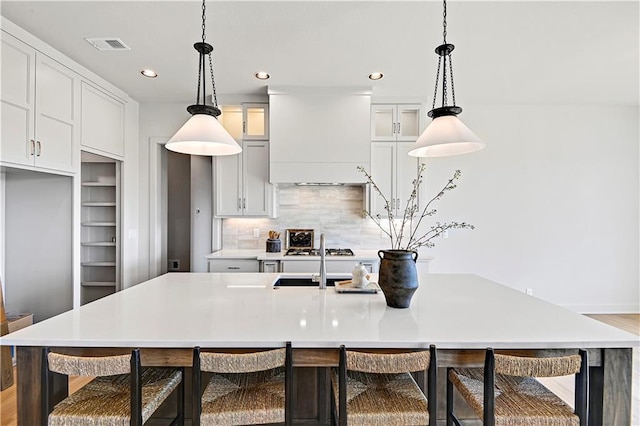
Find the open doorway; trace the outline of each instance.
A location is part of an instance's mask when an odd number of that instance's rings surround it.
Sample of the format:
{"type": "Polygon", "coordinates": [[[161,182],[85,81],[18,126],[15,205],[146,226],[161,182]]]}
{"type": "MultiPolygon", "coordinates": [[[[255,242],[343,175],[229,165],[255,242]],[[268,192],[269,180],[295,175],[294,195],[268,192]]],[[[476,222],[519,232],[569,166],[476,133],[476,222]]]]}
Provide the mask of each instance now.
{"type": "Polygon", "coordinates": [[[171,153],[164,146],[169,138],[165,137],[150,137],[149,166],[150,209],[149,214],[150,231],[149,238],[149,249],[150,278],[174,271],[207,272],[208,266],[205,256],[221,247],[221,220],[213,218],[213,206],[212,157],[198,156],[171,153]],[[185,252],[184,243],[188,246],[187,268],[182,261],[185,252]],[[180,259],[180,265],[171,264],[170,260],[180,259]],[[176,158],[175,164],[168,164],[176,158]]]}
{"type": "Polygon", "coordinates": [[[164,150],[167,160],[167,271],[172,272],[187,272],[191,271],[191,175],[191,156],[166,150],[164,150]]]}

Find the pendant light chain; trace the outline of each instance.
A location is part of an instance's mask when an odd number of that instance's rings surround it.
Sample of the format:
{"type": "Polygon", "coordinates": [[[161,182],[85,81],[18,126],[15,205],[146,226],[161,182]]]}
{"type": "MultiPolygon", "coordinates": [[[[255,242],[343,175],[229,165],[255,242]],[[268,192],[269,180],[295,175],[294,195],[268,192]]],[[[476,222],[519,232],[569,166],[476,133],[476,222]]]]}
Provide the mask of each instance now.
{"type": "Polygon", "coordinates": [[[446,0],[443,0],[443,44],[446,44],[447,26],[447,9],[446,0]]]}
{"type": "Polygon", "coordinates": [[[443,0],[443,33],[443,43],[436,48],[436,53],[439,55],[432,108],[433,111],[436,105],[438,88],[439,86],[441,70],[442,68],[442,102],[441,107],[444,108],[448,107],[449,90],[448,85],[450,84],[450,90],[452,101],[452,106],[456,106],[453,72],[453,67],[451,53],[455,47],[451,44],[447,43],[447,7],[446,0],[443,0]]]}
{"type": "Polygon", "coordinates": [[[456,105],[455,95],[454,84],[453,71],[452,58],[450,54],[448,55],[449,59],[450,77],[451,85],[451,89],[452,105],[456,105]]]}
{"type": "Polygon", "coordinates": [[[202,42],[204,43],[206,39],[206,29],[205,25],[206,17],[206,9],[205,0],[203,0],[202,7],[202,42]]]}
{"type": "Polygon", "coordinates": [[[448,54],[443,57],[443,72],[442,70],[443,78],[443,84],[442,103],[442,107],[448,106],[447,105],[447,59],[449,56],[448,54]]]}
{"type": "Polygon", "coordinates": [[[439,56],[438,58],[438,62],[436,79],[433,97],[432,107],[431,110],[435,109],[435,107],[437,96],[438,87],[440,72],[442,57],[443,56],[439,56]]]}
{"type": "Polygon", "coordinates": [[[202,67],[203,55],[201,54],[199,55],[198,76],[197,89],[196,104],[200,104],[200,94],[202,86],[201,83],[203,79],[202,77],[202,73],[203,65],[202,67]]]}
{"type": "Polygon", "coordinates": [[[211,77],[213,90],[213,94],[212,98],[213,100],[213,104],[216,108],[218,107],[217,98],[216,88],[215,84],[213,68],[212,63],[212,57],[210,52],[208,56],[209,58],[209,64],[211,77]]]}
{"type": "MultiPolygon", "coordinates": [[[[218,107],[217,98],[217,94],[215,85],[215,81],[212,62],[212,56],[210,52],[208,55],[209,64],[209,68],[211,77],[213,92],[212,100],[213,102],[213,106],[217,108],[218,107]]],[[[206,7],[205,0],[203,0],[202,5],[202,42],[205,43],[206,41],[206,7]]],[[[198,88],[198,93],[200,90],[200,81],[202,78],[202,72],[206,66],[201,62],[199,67],[198,88]]],[[[203,99],[203,103],[206,103],[206,99],[203,99]]],[[[203,59],[201,55],[201,61],[203,59]]]]}

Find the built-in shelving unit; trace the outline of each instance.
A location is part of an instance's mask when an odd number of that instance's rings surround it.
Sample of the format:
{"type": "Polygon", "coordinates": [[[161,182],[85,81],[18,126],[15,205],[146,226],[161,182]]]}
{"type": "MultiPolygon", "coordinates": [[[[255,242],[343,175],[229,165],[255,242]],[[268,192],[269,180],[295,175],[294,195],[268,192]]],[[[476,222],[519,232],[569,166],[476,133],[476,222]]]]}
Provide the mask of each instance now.
{"type": "Polygon", "coordinates": [[[89,153],[83,152],[81,168],[81,204],[82,208],[81,219],[81,288],[81,303],[85,304],[120,290],[120,162],[112,159],[89,153]]]}

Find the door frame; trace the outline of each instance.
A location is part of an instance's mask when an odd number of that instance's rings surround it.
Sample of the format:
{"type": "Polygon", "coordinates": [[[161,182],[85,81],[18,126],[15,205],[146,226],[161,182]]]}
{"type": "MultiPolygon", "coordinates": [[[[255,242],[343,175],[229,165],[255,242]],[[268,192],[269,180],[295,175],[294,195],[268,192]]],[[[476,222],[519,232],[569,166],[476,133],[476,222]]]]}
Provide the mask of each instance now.
{"type": "Polygon", "coordinates": [[[167,185],[167,163],[165,145],[171,137],[149,137],[149,195],[150,199],[149,206],[149,279],[167,273],[167,213],[168,203],[167,198],[168,194],[167,185]]]}

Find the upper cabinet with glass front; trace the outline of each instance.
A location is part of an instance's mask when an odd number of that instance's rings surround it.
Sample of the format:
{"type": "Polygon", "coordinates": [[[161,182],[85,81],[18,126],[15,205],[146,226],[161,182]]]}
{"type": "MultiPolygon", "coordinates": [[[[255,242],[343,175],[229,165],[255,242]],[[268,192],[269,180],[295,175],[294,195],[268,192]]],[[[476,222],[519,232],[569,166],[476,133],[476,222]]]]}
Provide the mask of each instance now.
{"type": "Polygon", "coordinates": [[[269,106],[265,103],[246,103],[242,105],[243,109],[243,140],[269,140],[269,106]]]}
{"type": "Polygon", "coordinates": [[[422,131],[421,121],[424,115],[424,107],[420,104],[371,104],[371,141],[416,141],[422,131]]]}
{"type": "Polygon", "coordinates": [[[240,106],[221,106],[222,115],[218,118],[234,139],[239,140],[269,140],[269,108],[267,103],[244,103],[240,106]]]}

